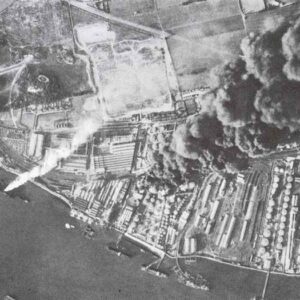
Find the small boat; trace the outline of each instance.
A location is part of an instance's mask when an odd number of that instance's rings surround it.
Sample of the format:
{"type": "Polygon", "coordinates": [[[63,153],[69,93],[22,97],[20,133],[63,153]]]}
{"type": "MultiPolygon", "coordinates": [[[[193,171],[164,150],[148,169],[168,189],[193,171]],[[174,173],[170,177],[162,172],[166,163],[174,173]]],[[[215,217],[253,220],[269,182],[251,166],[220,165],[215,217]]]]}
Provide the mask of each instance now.
{"type": "Polygon", "coordinates": [[[167,278],[168,276],[169,275],[165,273],[158,270],[152,269],[144,266],[140,268],[142,269],[141,270],[148,273],[148,274],[156,276],[162,278],[167,278]]]}
{"type": "Polygon", "coordinates": [[[74,229],[75,227],[75,226],[68,223],[65,223],[65,228],[68,229],[74,229]]]}
{"type": "Polygon", "coordinates": [[[107,244],[106,249],[114,253],[118,256],[127,258],[131,258],[131,255],[125,252],[118,248],[112,247],[114,246],[108,246],[107,244]]]}

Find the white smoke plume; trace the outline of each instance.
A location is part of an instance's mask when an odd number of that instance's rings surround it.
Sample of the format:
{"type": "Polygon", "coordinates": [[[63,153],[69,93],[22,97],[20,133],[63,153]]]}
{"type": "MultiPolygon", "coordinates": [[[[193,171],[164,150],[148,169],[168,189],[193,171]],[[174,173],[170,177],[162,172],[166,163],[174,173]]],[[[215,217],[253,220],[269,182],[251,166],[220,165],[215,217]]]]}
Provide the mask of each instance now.
{"type": "Polygon", "coordinates": [[[89,136],[96,132],[100,125],[99,120],[93,118],[89,118],[80,122],[76,132],[69,147],[64,145],[59,148],[48,151],[46,156],[45,156],[43,164],[35,167],[31,170],[27,172],[21,174],[5,188],[5,192],[11,191],[16,188],[37,177],[43,176],[55,168],[60,160],[69,157],[73,152],[77,150],[79,146],[86,142],[88,140],[89,136]]]}

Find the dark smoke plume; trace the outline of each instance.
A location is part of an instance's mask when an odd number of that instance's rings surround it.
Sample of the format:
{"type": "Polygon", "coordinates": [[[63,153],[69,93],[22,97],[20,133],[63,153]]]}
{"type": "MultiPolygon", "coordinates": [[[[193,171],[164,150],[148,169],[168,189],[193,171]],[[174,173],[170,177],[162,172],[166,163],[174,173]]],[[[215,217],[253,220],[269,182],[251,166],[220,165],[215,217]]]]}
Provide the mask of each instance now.
{"type": "Polygon", "coordinates": [[[300,117],[300,21],[283,25],[276,29],[260,34],[250,34],[241,44],[241,55],[235,61],[227,63],[213,70],[211,78],[211,90],[197,100],[201,107],[201,113],[188,118],[185,124],[180,125],[174,133],[170,148],[181,157],[199,162],[202,167],[220,170],[235,171],[247,168],[248,164],[248,158],[268,153],[274,150],[279,143],[291,141],[291,137],[299,139],[300,117]]]}

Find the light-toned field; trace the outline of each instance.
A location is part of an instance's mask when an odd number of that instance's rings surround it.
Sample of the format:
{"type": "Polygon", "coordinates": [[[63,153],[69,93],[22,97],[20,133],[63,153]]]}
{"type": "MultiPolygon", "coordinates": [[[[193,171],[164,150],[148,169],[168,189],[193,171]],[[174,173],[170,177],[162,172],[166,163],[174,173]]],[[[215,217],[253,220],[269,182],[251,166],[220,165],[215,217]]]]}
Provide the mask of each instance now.
{"type": "Polygon", "coordinates": [[[66,112],[54,112],[56,113],[43,114],[38,116],[37,123],[37,127],[36,125],[37,130],[41,130],[45,131],[50,130],[54,130],[55,128],[54,124],[55,122],[55,121],[66,118],[66,112]]]}
{"type": "Polygon", "coordinates": [[[231,32],[220,34],[220,35],[203,38],[197,41],[186,40],[175,37],[175,36],[168,39],[168,43],[175,69],[181,89],[186,90],[208,85],[209,73],[212,67],[235,58],[240,52],[240,41],[244,38],[245,34],[243,30],[231,32]]]}
{"type": "Polygon", "coordinates": [[[181,90],[193,89],[208,84],[208,74],[213,67],[227,60],[234,58],[240,52],[240,42],[245,35],[244,26],[238,2],[234,0],[215,0],[199,2],[195,2],[188,5],[181,5],[185,1],[156,0],[156,7],[153,0],[134,0],[135,6],[130,0],[111,0],[111,13],[141,24],[157,28],[162,28],[173,35],[167,41],[177,75],[181,90]]]}
{"type": "MultiPolygon", "coordinates": [[[[99,22],[92,25],[87,25],[81,24],[76,26],[76,33],[82,48],[90,57],[93,62],[93,67],[95,80],[100,89],[101,98],[104,98],[107,113],[111,116],[118,116],[139,111],[159,111],[172,109],[172,101],[170,95],[169,78],[165,58],[165,54],[167,50],[165,47],[166,43],[163,39],[151,37],[150,35],[146,38],[125,38],[124,35],[120,35],[119,26],[114,26],[112,30],[107,23],[99,20],[99,22]]],[[[137,31],[127,27],[128,33],[137,31]]]]}
{"type": "Polygon", "coordinates": [[[14,2],[16,0],[1,0],[0,5],[0,12],[2,12],[4,10],[14,2]]]}
{"type": "Polygon", "coordinates": [[[281,7],[265,11],[259,13],[249,14],[245,20],[246,29],[248,33],[253,32],[260,32],[273,29],[277,27],[285,20],[292,20],[300,17],[300,1],[296,1],[292,4],[281,7]]]}
{"type": "Polygon", "coordinates": [[[151,46],[151,40],[147,43],[139,43],[133,42],[127,45],[127,50],[120,55],[113,53],[115,64],[111,69],[105,70],[102,66],[108,63],[102,60],[98,65],[99,72],[103,86],[103,95],[107,102],[107,107],[109,114],[114,115],[125,113],[132,110],[155,109],[159,109],[165,104],[170,104],[168,84],[165,67],[159,45],[155,45],[155,40],[151,46]]]}

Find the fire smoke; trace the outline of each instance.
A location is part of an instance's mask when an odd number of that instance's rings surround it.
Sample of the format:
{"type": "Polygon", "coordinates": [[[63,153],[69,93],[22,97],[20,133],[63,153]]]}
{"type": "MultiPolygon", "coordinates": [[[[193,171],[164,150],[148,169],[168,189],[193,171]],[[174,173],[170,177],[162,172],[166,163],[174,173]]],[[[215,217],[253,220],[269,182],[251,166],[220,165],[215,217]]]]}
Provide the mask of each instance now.
{"type": "Polygon", "coordinates": [[[60,148],[50,150],[45,157],[43,164],[35,167],[31,170],[27,172],[21,174],[13,181],[6,187],[4,191],[7,192],[19,187],[20,186],[33,179],[42,176],[46,174],[56,167],[58,163],[61,159],[65,159],[70,156],[73,152],[77,150],[79,146],[86,142],[88,140],[89,136],[96,132],[99,127],[99,121],[95,118],[89,118],[80,122],[76,132],[69,147],[65,146],[61,146],[60,148]]]}

